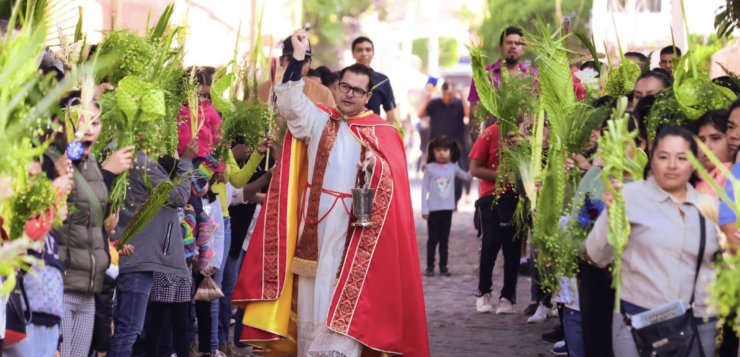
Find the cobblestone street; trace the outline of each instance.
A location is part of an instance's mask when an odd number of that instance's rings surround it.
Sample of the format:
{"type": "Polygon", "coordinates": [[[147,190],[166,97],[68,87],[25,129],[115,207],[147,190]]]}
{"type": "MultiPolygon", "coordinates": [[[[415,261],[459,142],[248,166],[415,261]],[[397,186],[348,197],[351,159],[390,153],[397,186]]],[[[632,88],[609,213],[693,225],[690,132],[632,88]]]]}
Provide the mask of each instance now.
{"type": "MultiPolygon", "coordinates": [[[[469,201],[464,197],[460,200],[459,212],[454,213],[449,246],[449,267],[454,276],[448,277],[423,277],[431,353],[432,357],[464,356],[468,357],[481,356],[524,356],[528,357],[549,356],[552,344],[542,341],[540,335],[551,330],[558,319],[549,319],[546,323],[539,325],[528,325],[523,311],[530,302],[530,277],[520,276],[517,287],[518,305],[514,306],[518,313],[510,315],[481,314],[476,311],[474,294],[477,286],[477,281],[480,241],[476,236],[473,221],[474,202],[477,197],[477,182],[474,182],[469,201]]],[[[426,222],[421,217],[420,207],[421,193],[421,184],[419,180],[411,180],[412,198],[415,209],[415,220],[422,271],[425,269],[427,232],[426,222]]],[[[494,273],[493,284],[495,301],[503,283],[503,257],[499,254],[494,273]]]]}

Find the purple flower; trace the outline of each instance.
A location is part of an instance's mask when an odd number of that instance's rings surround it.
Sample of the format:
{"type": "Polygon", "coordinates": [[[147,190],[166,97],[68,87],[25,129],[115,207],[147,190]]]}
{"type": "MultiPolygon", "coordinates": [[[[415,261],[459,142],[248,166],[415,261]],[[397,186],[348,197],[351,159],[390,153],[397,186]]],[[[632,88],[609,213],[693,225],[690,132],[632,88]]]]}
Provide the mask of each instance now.
{"type": "Polygon", "coordinates": [[[601,200],[591,200],[590,195],[587,193],[579,214],[578,219],[579,223],[585,228],[592,228],[594,224],[600,213],[604,210],[605,206],[601,200]]]}
{"type": "Polygon", "coordinates": [[[84,154],[84,147],[81,141],[77,140],[73,141],[67,145],[66,153],[68,157],[71,161],[76,161],[81,159],[83,154],[84,154]]]}

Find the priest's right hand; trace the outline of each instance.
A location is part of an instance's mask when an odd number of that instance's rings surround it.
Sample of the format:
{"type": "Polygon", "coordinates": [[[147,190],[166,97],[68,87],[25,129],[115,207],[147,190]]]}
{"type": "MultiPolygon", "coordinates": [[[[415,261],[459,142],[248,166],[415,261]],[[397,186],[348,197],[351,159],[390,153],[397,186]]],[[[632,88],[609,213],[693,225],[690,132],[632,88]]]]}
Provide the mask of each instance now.
{"type": "Polygon", "coordinates": [[[293,56],[296,60],[301,61],[305,60],[305,55],[307,51],[309,46],[309,42],[308,38],[307,33],[304,29],[297,29],[291,37],[291,41],[294,49],[293,56]]]}

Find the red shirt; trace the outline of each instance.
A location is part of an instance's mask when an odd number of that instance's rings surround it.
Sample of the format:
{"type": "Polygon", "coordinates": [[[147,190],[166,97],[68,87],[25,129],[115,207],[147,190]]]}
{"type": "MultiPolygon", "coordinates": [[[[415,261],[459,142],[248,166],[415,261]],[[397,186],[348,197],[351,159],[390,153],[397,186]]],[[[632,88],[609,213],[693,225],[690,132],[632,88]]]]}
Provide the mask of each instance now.
{"type": "MultiPolygon", "coordinates": [[[[496,123],[483,131],[476,141],[470,153],[469,157],[483,162],[486,169],[498,170],[499,160],[499,129],[496,123]]],[[[480,179],[480,197],[491,195],[493,195],[496,187],[496,182],[480,179]]],[[[504,191],[508,191],[512,188],[507,186],[504,191]]]]}

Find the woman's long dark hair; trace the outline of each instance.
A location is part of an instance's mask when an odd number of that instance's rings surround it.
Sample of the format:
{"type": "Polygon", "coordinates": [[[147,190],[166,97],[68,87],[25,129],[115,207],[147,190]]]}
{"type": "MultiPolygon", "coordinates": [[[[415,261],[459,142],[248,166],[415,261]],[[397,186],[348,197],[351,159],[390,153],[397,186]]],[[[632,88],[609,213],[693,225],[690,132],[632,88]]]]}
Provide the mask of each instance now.
{"type": "Polygon", "coordinates": [[[460,159],[461,153],[461,148],[459,143],[455,140],[450,139],[447,135],[442,135],[435,138],[429,143],[428,147],[427,164],[437,162],[434,153],[435,149],[439,148],[443,149],[446,148],[450,150],[450,162],[456,163],[460,159]]]}
{"type": "Polygon", "coordinates": [[[638,79],[636,83],[643,79],[650,78],[654,78],[660,80],[665,88],[672,86],[673,82],[673,78],[664,71],[651,70],[642,74],[638,79]]]}

